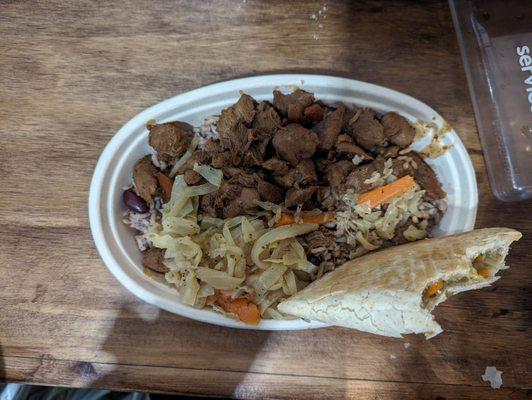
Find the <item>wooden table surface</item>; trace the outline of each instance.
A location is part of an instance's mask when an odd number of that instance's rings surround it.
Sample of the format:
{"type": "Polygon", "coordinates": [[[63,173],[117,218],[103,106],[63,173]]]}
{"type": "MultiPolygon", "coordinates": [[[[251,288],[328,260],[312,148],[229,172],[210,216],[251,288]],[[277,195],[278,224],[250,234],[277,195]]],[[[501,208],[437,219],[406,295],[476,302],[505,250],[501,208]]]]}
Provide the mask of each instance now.
{"type": "Polygon", "coordinates": [[[326,11],[318,1],[163,1],[135,0],[123,2],[61,1],[0,1],[0,218],[3,224],[0,245],[0,379],[42,384],[249,398],[354,398],[358,399],[451,398],[484,399],[526,398],[531,392],[531,265],[532,203],[501,203],[490,192],[466,82],[446,2],[374,1],[362,2],[327,2],[326,11]],[[508,226],[521,230],[525,237],[513,247],[509,260],[511,267],[494,287],[453,297],[435,311],[446,332],[429,341],[419,337],[408,337],[411,348],[404,348],[405,341],[336,328],[291,332],[260,332],[226,329],[181,318],[141,302],[119,284],[103,265],[95,248],[88,225],[87,201],[90,179],[100,152],[122,124],[149,105],[196,87],[230,78],[277,72],[324,73],[367,81],[402,91],[431,105],[449,120],[463,140],[475,165],[480,197],[477,227],[508,226]],[[503,371],[503,389],[493,390],[480,378],[486,366],[492,365],[503,371]]]}

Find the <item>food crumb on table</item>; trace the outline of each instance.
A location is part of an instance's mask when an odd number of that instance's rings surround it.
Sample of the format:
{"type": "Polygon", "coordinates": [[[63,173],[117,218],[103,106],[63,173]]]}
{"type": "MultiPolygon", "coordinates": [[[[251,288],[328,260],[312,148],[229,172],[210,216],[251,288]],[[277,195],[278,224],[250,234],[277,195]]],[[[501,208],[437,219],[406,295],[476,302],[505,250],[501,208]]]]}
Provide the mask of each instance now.
{"type": "MultiPolygon", "coordinates": [[[[327,18],[326,12],[328,8],[326,3],[321,5],[317,13],[313,13],[310,15],[310,19],[316,23],[318,29],[323,29],[324,27],[323,20],[327,18]]],[[[319,35],[315,33],[314,32],[313,37],[314,41],[319,39],[319,35]]]]}
{"type": "Polygon", "coordinates": [[[499,389],[502,385],[502,371],[497,370],[497,368],[493,366],[487,366],[484,374],[481,376],[483,381],[491,383],[490,384],[491,388],[495,389],[499,389]]]}

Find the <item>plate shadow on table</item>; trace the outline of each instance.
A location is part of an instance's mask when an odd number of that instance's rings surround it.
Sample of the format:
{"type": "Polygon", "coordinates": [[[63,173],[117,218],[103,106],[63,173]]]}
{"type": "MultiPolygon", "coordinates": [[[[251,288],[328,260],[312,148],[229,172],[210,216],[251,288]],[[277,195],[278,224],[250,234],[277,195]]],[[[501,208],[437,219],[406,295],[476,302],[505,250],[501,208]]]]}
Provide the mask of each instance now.
{"type": "MultiPolygon", "coordinates": [[[[78,372],[90,387],[110,389],[124,387],[122,380],[133,386],[138,392],[186,393],[192,395],[221,396],[216,389],[220,386],[224,393],[237,393],[248,372],[252,372],[253,364],[268,338],[271,332],[227,328],[194,321],[160,310],[148,305],[141,305],[150,310],[143,316],[130,306],[123,306],[116,316],[104,342],[100,346],[100,350],[114,357],[115,371],[101,374],[88,362],[78,363],[78,372]],[[125,365],[146,373],[140,381],[132,382],[124,377],[119,365],[125,365]],[[198,391],[194,381],[199,385],[201,381],[202,390],[198,391]],[[157,376],[162,371],[165,376],[157,376]],[[226,373],[228,379],[223,379],[226,373]]],[[[245,390],[250,390],[248,380],[245,390]]]]}

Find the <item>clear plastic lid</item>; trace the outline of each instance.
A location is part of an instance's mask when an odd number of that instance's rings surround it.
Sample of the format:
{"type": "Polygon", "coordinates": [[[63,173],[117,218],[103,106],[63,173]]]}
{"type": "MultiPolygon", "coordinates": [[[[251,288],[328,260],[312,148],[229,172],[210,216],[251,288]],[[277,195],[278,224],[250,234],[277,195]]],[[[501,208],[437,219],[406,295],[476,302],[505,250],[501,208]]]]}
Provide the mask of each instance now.
{"type": "Polygon", "coordinates": [[[467,77],[478,129],[488,170],[492,191],[497,198],[506,201],[513,201],[532,198],[532,1],[470,0],[472,1],[450,0],[450,6],[467,77]]]}

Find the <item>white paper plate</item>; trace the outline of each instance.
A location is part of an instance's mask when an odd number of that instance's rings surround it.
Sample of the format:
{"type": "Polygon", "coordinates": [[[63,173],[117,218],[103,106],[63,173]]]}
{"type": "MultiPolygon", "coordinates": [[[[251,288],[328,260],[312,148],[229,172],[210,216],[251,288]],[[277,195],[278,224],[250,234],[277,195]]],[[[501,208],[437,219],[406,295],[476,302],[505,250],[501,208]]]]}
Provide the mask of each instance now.
{"type": "MultiPolygon", "coordinates": [[[[141,256],[134,239],[134,231],[122,223],[122,215],[125,209],[121,199],[123,188],[131,183],[133,166],[140,157],[152,151],[147,144],[146,122],[152,118],[160,122],[172,120],[183,120],[197,127],[206,118],[235,103],[243,91],[258,100],[272,100],[272,90],[277,87],[292,87],[296,85],[315,94],[317,98],[326,102],[341,101],[349,105],[366,106],[380,112],[395,110],[411,120],[420,119],[442,125],[442,118],[433,109],[421,102],[404,94],[378,86],[354,80],[327,76],[294,74],[290,75],[268,75],[232,80],[207,86],[179,95],[155,105],[138,114],[120,129],[105,148],[97,164],[90,187],[89,202],[89,213],[90,225],[96,246],[106,266],[123,285],[142,300],[166,310],[195,320],[230,327],[268,330],[291,330],[323,327],[323,323],[298,320],[285,321],[265,320],[255,327],[251,327],[208,310],[198,310],[180,303],[176,291],[143,275],[141,264],[141,256]]],[[[448,210],[433,234],[439,236],[473,229],[478,199],[475,175],[470,159],[459,137],[453,131],[445,137],[455,145],[439,159],[428,161],[436,172],[447,194],[448,210]]]]}

